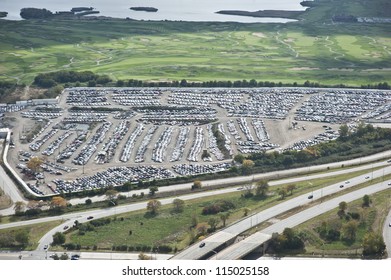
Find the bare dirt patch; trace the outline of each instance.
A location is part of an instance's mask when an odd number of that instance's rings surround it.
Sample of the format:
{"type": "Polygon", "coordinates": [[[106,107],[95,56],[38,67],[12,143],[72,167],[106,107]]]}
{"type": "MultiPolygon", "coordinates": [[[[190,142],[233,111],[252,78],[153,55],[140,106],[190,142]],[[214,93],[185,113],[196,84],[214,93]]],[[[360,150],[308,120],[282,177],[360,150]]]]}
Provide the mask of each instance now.
{"type": "Polygon", "coordinates": [[[264,33],[258,32],[254,32],[256,33],[252,33],[252,35],[257,37],[260,38],[266,38],[267,37],[264,33]]]}
{"type": "Polygon", "coordinates": [[[290,70],[295,71],[307,71],[316,70],[320,70],[320,68],[303,67],[293,67],[295,68],[290,68],[290,70]]]}

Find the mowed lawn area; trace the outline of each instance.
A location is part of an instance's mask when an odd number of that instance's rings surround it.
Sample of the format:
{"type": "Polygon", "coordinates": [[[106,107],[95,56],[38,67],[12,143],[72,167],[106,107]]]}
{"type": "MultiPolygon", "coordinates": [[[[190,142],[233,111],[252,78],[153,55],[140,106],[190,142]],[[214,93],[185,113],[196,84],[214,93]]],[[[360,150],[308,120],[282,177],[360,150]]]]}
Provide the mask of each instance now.
{"type": "Polygon", "coordinates": [[[16,80],[20,83],[30,84],[38,73],[61,70],[90,70],[99,74],[108,74],[112,79],[173,80],[186,79],[192,81],[257,79],[257,81],[292,82],[302,83],[307,80],[332,85],[343,83],[349,85],[372,84],[391,80],[391,70],[388,64],[391,59],[391,42],[390,33],[384,25],[374,25],[348,24],[320,26],[316,29],[303,23],[283,24],[196,23],[176,22],[141,22],[120,20],[90,21],[2,21],[0,28],[0,79],[16,80]]]}

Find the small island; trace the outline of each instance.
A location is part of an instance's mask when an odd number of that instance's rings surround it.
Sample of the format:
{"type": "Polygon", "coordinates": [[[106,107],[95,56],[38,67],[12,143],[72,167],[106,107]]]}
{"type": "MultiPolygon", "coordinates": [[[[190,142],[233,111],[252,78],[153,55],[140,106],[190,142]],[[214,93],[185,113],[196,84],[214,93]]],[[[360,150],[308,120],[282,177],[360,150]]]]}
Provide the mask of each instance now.
{"type": "Polygon", "coordinates": [[[8,13],[9,12],[6,12],[0,11],[0,18],[7,17],[8,13]]]}
{"type": "Polygon", "coordinates": [[[157,12],[158,10],[157,8],[151,7],[132,7],[129,9],[136,11],[140,11],[153,12],[157,12]]]}
{"type": "Polygon", "coordinates": [[[262,10],[256,11],[250,12],[252,11],[231,10],[222,10],[215,13],[228,15],[245,16],[253,17],[266,18],[280,18],[295,19],[299,19],[299,16],[303,14],[306,11],[296,11],[274,10],[262,10]]]}
{"type": "Polygon", "coordinates": [[[73,7],[71,10],[71,12],[77,13],[78,12],[91,11],[95,8],[91,7],[73,7]]]}

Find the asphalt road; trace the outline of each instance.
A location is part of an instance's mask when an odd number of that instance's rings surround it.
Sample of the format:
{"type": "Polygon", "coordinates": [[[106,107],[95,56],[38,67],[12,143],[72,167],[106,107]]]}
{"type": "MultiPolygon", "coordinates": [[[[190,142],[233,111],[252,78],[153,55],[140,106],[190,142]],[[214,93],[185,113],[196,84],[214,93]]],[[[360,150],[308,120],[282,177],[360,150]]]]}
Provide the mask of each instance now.
{"type": "Polygon", "coordinates": [[[274,233],[282,233],[285,228],[292,228],[304,222],[331,210],[338,208],[339,203],[343,201],[350,202],[362,198],[365,194],[369,195],[391,188],[391,186],[386,182],[382,182],[362,189],[356,190],[329,200],[302,211],[287,218],[279,221],[268,227],[227,248],[216,255],[215,258],[221,260],[226,260],[239,259],[256,248],[260,243],[255,241],[259,239],[259,235],[262,234],[266,236],[270,236],[274,233]],[[249,244],[251,246],[245,246],[249,244]]]}
{"type": "MultiPolygon", "coordinates": [[[[388,253],[388,258],[391,259],[391,209],[385,221],[383,228],[383,237],[386,245],[387,255],[388,253]]],[[[391,197],[389,200],[391,206],[391,197]]]]}
{"type": "MultiPolygon", "coordinates": [[[[225,228],[213,235],[209,236],[202,241],[205,245],[200,247],[201,242],[195,244],[182,251],[173,257],[173,259],[200,259],[212,252],[217,251],[219,247],[224,245],[224,243],[232,241],[236,236],[270,219],[290,210],[310,203],[315,200],[321,200],[326,196],[344,190],[368,180],[372,178],[382,177],[384,175],[391,174],[391,166],[386,166],[388,167],[349,179],[349,183],[345,182],[340,182],[294,198],[283,202],[242,220],[225,228]],[[340,188],[342,184],[344,187],[340,188]],[[311,199],[308,198],[312,195],[311,199]]],[[[381,183],[386,187],[391,187],[387,182],[381,183]]],[[[269,232],[265,232],[266,234],[270,234],[269,232]]]]}

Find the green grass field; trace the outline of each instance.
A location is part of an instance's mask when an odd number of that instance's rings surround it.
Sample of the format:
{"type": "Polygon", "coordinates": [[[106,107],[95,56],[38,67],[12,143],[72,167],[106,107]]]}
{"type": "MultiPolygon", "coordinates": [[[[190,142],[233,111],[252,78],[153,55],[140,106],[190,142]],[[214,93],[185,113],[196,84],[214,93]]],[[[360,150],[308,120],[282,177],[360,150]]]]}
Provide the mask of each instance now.
{"type": "Polygon", "coordinates": [[[316,228],[320,227],[322,222],[326,222],[329,226],[333,226],[337,227],[344,223],[337,215],[338,209],[335,209],[319,216],[304,223],[297,227],[296,230],[301,232],[305,236],[307,237],[306,248],[306,254],[313,256],[323,254],[331,256],[348,257],[360,257],[362,250],[362,241],[364,236],[367,232],[372,231],[378,234],[382,235],[383,224],[390,208],[390,202],[391,192],[389,189],[370,196],[372,202],[370,207],[366,208],[361,207],[363,200],[361,199],[349,203],[346,212],[356,212],[360,214],[359,226],[358,226],[356,239],[352,242],[348,242],[341,240],[330,242],[321,239],[316,231],[316,228]]]}
{"type": "MultiPolygon", "coordinates": [[[[331,24],[330,17],[337,11],[342,9],[362,16],[368,1],[357,3],[351,0],[339,1],[333,6],[327,1],[320,0],[322,6],[311,10],[304,16],[305,20],[297,23],[283,24],[196,23],[176,22],[142,22],[119,20],[81,21],[2,21],[0,27],[0,79],[9,79],[29,84],[38,73],[65,69],[78,70],[90,70],[100,74],[108,74],[114,79],[173,80],[187,79],[193,81],[255,79],[259,81],[290,82],[302,82],[309,80],[331,85],[342,83],[350,85],[372,84],[391,80],[391,71],[389,64],[391,57],[391,44],[389,24],[331,24]]],[[[376,0],[381,4],[383,0],[376,0]]]]}

